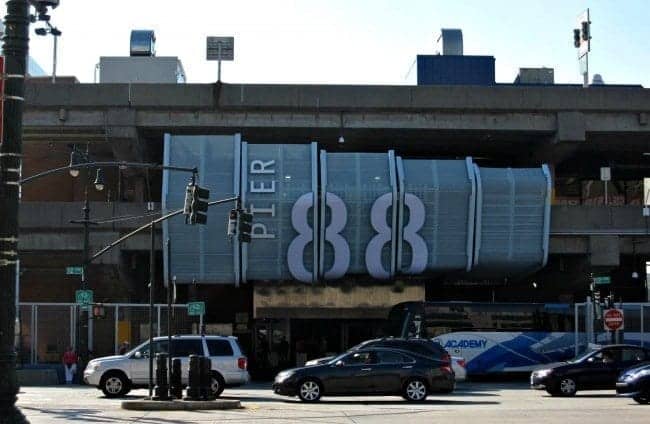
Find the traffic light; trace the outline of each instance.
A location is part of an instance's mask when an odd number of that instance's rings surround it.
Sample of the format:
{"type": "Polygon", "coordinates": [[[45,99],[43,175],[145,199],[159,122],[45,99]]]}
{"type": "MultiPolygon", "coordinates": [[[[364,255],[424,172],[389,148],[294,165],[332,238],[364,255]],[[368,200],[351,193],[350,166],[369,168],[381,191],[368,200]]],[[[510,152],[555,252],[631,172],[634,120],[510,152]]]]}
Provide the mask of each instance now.
{"type": "Polygon", "coordinates": [[[190,225],[199,224],[205,225],[207,222],[207,215],[209,194],[209,190],[201,187],[195,184],[189,184],[186,188],[186,193],[183,213],[188,216],[186,219],[186,224],[189,220],[190,225]]]}
{"type": "Polygon", "coordinates": [[[106,317],[106,313],[104,305],[100,303],[97,303],[92,305],[92,314],[93,318],[98,319],[103,319],[106,317]]]}
{"type": "Polygon", "coordinates": [[[229,215],[227,225],[227,235],[230,241],[234,236],[235,236],[237,228],[237,211],[236,209],[232,209],[229,213],[229,215]]]}
{"type": "Polygon", "coordinates": [[[243,210],[239,210],[238,223],[238,228],[237,232],[239,241],[244,243],[248,243],[251,241],[251,237],[253,214],[249,213],[243,210]]]}
{"type": "Polygon", "coordinates": [[[581,47],[580,46],[581,40],[581,33],[580,29],[574,29],[573,32],[574,47],[577,48],[581,47]]]}
{"type": "MultiPolygon", "coordinates": [[[[185,197],[184,202],[184,207],[183,214],[187,216],[189,216],[191,211],[192,193],[192,189],[193,185],[189,183],[186,187],[185,197]]],[[[186,222],[187,224],[187,219],[186,222]]]]}
{"type": "Polygon", "coordinates": [[[591,38],[590,35],[590,22],[588,21],[582,21],[581,24],[581,37],[583,41],[587,41],[591,38]]]}

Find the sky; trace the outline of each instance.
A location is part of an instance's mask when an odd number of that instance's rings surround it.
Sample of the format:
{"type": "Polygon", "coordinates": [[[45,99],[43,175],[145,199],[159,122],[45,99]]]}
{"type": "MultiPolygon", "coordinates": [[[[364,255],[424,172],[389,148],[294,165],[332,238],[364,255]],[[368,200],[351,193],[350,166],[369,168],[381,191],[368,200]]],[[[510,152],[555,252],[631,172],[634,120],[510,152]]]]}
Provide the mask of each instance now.
{"type": "MultiPolygon", "coordinates": [[[[206,59],[206,36],[235,36],[235,61],[222,64],[222,81],[230,83],[368,84],[395,85],[416,84],[415,58],[417,54],[435,54],[437,37],[440,28],[461,28],[463,33],[465,55],[491,55],[496,57],[496,81],[502,83],[512,83],[520,67],[554,67],[556,83],[582,83],[572,34],[579,14],[589,7],[592,21],[592,51],[589,57],[590,74],[599,73],[608,84],[640,84],[650,88],[650,2],[646,0],[329,0],[182,0],[60,0],[60,6],[51,12],[52,24],[62,31],[58,46],[57,75],[74,75],[82,82],[92,83],[100,56],[129,56],[130,30],[135,29],[154,29],[157,40],[157,56],[177,56],[183,64],[188,83],[211,83],[217,79],[217,63],[206,59]]],[[[52,67],[53,39],[30,33],[30,55],[50,74],[52,67]]],[[[7,14],[4,1],[0,13],[7,14]]]]}

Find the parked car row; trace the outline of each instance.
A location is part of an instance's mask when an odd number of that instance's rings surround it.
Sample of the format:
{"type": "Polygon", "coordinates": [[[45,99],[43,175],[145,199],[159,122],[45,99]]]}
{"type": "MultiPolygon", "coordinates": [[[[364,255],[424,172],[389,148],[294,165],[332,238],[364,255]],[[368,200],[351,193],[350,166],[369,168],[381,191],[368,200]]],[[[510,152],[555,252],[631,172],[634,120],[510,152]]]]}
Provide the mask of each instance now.
{"type": "Polygon", "coordinates": [[[640,404],[647,404],[650,400],[650,350],[642,347],[631,345],[609,345],[586,353],[570,361],[549,366],[532,372],[530,379],[531,388],[545,390],[553,396],[573,396],[580,390],[607,390],[616,389],[618,395],[631,397],[640,404]]]}
{"type": "MultiPolygon", "coordinates": [[[[381,338],[366,341],[337,356],[316,359],[308,362],[305,366],[282,371],[276,377],[272,387],[274,392],[281,395],[296,396],[307,402],[317,401],[324,395],[400,395],[410,401],[423,401],[431,393],[450,393],[454,390],[456,381],[465,379],[464,358],[452,357],[437,343],[430,340],[416,339],[381,338]]],[[[172,337],[170,348],[168,337],[154,338],[153,352],[171,352],[172,357],[181,359],[182,384],[187,385],[189,355],[201,355],[210,357],[212,364],[212,393],[218,397],[225,388],[245,384],[250,378],[247,369],[247,359],[235,337],[185,335],[172,337]]],[[[94,359],[89,362],[84,372],[84,381],[99,388],[108,397],[124,396],[133,388],[146,387],[148,383],[150,343],[146,342],[125,354],[94,359]]]]}
{"type": "MultiPolygon", "coordinates": [[[[465,362],[463,358],[453,357],[435,341],[426,339],[381,338],[366,341],[339,355],[310,360],[304,366],[285,370],[277,374],[272,386],[274,393],[289,396],[297,396],[304,402],[316,402],[323,396],[368,395],[400,395],[409,401],[423,402],[429,394],[452,393],[457,382],[466,379],[465,362]]],[[[590,351],[570,361],[550,365],[532,372],[530,382],[532,388],[546,391],[553,396],[573,396],[580,390],[616,389],[617,395],[631,397],[640,404],[648,404],[650,400],[650,349],[632,345],[610,345],[590,351]]],[[[235,337],[185,335],[172,337],[170,347],[168,337],[153,338],[154,352],[171,352],[172,357],[181,359],[181,373],[183,385],[187,384],[190,355],[209,356],[212,363],[212,393],[218,397],[225,388],[246,384],[250,379],[247,369],[247,359],[235,337]]],[[[89,362],[84,372],[84,381],[99,388],[108,397],[124,396],[133,388],[146,387],[148,383],[150,342],[146,342],[125,354],[94,359],[89,362]]]]}

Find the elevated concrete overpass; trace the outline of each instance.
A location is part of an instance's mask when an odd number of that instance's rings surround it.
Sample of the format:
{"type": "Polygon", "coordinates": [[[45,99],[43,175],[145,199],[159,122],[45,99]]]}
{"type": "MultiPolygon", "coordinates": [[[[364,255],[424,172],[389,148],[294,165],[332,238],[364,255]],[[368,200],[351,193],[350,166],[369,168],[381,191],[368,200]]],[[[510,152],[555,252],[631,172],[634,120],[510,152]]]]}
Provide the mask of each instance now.
{"type": "Polygon", "coordinates": [[[27,143],[53,142],[110,144],[118,159],[134,159],[149,147],[143,140],[149,140],[155,145],[166,131],[181,134],[222,134],[241,132],[246,140],[254,142],[304,142],[315,140],[328,147],[336,146],[344,150],[382,150],[394,148],[404,155],[464,156],[469,154],[520,163],[560,162],[584,146],[590,151],[613,151],[618,156],[633,157],[647,150],[647,140],[650,135],[650,90],[638,87],[599,86],[586,88],[571,86],[339,86],[307,85],[179,84],[28,84],[26,88],[25,139],[27,143]],[[343,146],[336,145],[339,135],[344,135],[346,142],[343,146]]]}

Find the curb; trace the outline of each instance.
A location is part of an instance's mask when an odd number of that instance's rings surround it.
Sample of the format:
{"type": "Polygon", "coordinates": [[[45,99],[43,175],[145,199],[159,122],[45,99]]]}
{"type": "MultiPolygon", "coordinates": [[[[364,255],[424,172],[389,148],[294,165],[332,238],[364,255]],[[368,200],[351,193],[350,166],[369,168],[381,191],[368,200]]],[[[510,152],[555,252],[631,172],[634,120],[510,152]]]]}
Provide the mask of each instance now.
{"type": "Polygon", "coordinates": [[[132,401],[124,401],[120,404],[122,409],[131,410],[151,411],[170,410],[214,410],[235,409],[242,408],[241,404],[239,400],[225,400],[203,401],[184,401],[180,400],[164,401],[142,400],[136,400],[132,401]]]}

